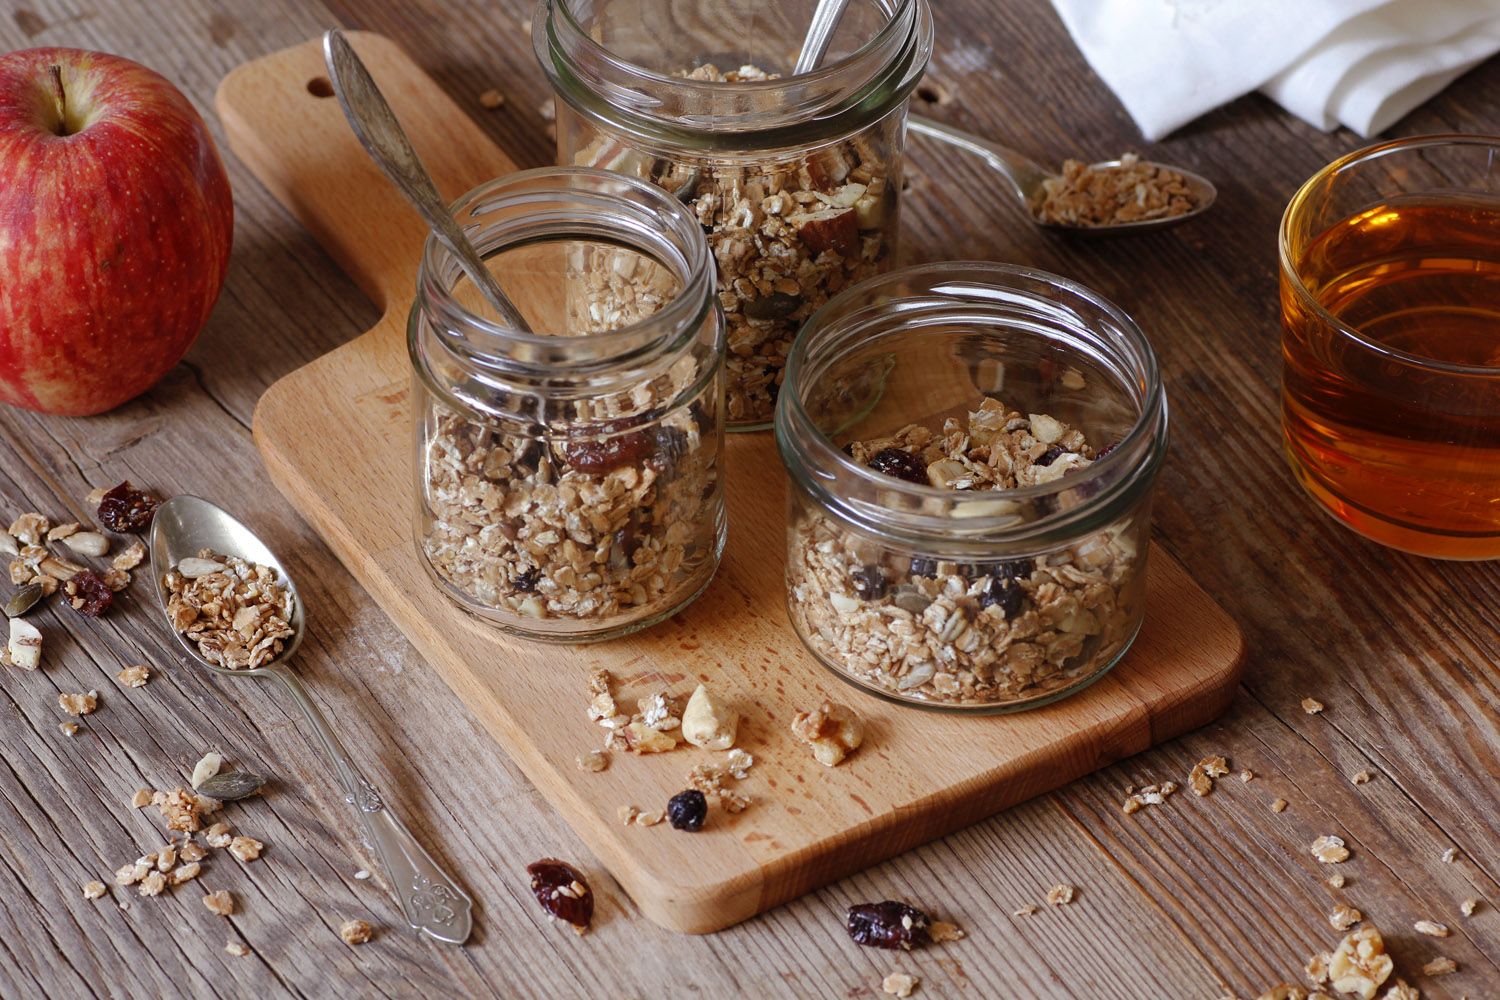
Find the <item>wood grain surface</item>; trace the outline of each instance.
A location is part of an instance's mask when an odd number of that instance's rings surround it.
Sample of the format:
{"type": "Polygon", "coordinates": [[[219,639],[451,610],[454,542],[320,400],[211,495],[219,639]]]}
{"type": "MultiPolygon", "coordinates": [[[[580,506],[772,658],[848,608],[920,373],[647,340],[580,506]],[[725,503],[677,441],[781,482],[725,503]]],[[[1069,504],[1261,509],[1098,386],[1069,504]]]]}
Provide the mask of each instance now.
{"type": "MultiPolygon", "coordinates": [[[[0,492],[9,508],[79,514],[87,490],[124,479],[222,500],[264,529],[318,610],[298,667],[433,854],[483,887],[475,941],[460,951],[412,940],[379,879],[355,880],[375,859],[352,848],[350,817],[293,713],[272,689],[234,688],[182,666],[141,596],[98,624],[79,624],[64,607],[39,617],[49,637],[44,671],[0,673],[6,698],[0,769],[0,996],[717,996],[880,997],[880,978],[898,967],[923,978],[918,997],[1219,998],[1298,980],[1302,961],[1338,938],[1326,918],[1336,899],[1354,904],[1386,933],[1401,973],[1432,998],[1500,993],[1500,915],[1487,903],[1465,920],[1458,901],[1498,895],[1500,574],[1495,565],[1427,562],[1366,544],[1319,514],[1294,486],[1279,453],[1274,228],[1288,196],[1317,166],[1361,143],[1349,133],[1319,134],[1254,96],[1213,113],[1160,145],[1142,145],[1121,107],[1085,66],[1044,0],[951,0],[938,7],[931,112],[1045,157],[1106,156],[1132,146],[1209,174],[1222,191],[1213,213],[1191,226],[1126,244],[1069,243],[1033,231],[978,164],[916,141],[906,245],[914,260],[964,256],[1027,262],[1084,280],[1133,313],[1160,351],[1174,408],[1174,440],[1156,513],[1156,536],[1244,627],[1252,653],[1238,702],[1220,722],[708,938],[682,938],[646,922],[578,840],[269,483],[249,436],[253,404],[273,381],[373,326],[380,312],[237,161],[228,162],[238,207],[235,258],[217,311],[189,358],[150,394],[108,416],[79,421],[0,413],[0,492]],[[217,863],[207,884],[235,892],[242,911],[228,922],[203,910],[194,893],[118,904],[83,900],[77,886],[160,842],[159,822],[125,806],[134,787],[179,781],[208,744],[277,775],[269,794],[235,809],[239,824],[269,845],[254,867],[217,863]],[[838,918],[850,902],[906,897],[966,926],[970,939],[909,955],[872,952],[849,943],[838,918]],[[595,875],[601,902],[596,930],[581,940],[546,923],[516,872],[544,853],[573,858],[595,875]],[[1184,778],[1192,762],[1217,751],[1257,777],[1126,816],[1118,808],[1127,783],[1184,778]],[[72,740],[58,733],[58,691],[100,689],[101,708],[72,740]],[[1305,847],[1320,833],[1341,834],[1354,850],[1337,891],[1305,847]],[[1012,917],[1059,880],[1080,887],[1073,905],[1012,917]],[[372,943],[350,950],[336,934],[347,916],[367,916],[381,928],[372,943]],[[122,663],[145,659],[160,668],[146,689],[124,690],[112,678],[122,663]],[[1421,965],[1443,953],[1461,968],[1442,980],[1421,977],[1421,965]],[[1454,931],[1441,941],[1412,931],[1416,919],[1442,920],[1454,931]],[[230,935],[253,948],[245,959],[223,953],[230,935]],[[1318,717],[1297,707],[1310,694],[1329,705],[1318,717]]],[[[0,11],[0,44],[102,47],[145,61],[177,81],[211,120],[213,90],[232,67],[340,24],[390,34],[525,167],[551,161],[540,106],[548,94],[521,28],[530,6],[461,0],[223,0],[14,0],[0,11]],[[496,87],[507,104],[486,112],[477,97],[496,87]]],[[[1500,131],[1500,63],[1489,62],[1392,131],[1500,131]]]]}
{"type": "MultiPolygon", "coordinates": [[[[273,481],[609,869],[651,921],[692,934],[719,930],[809,890],[1208,721],[1228,706],[1238,679],[1244,645],[1237,629],[1165,552],[1150,558],[1147,621],[1127,660],[1088,691],[1042,709],[1005,718],[976,719],[914,711],[844,687],[802,647],[785,612],[785,481],[771,434],[732,434],[726,448],[729,542],[715,582],[691,607],[660,626],[611,642],[571,648],[508,639],[462,612],[434,586],[413,550],[411,523],[417,499],[410,466],[411,373],[405,333],[424,230],[345,128],[337,105],[305,85],[323,73],[321,46],[317,39],[248,63],[226,78],[215,101],[233,149],[387,308],[374,330],[275,383],[256,406],[253,434],[273,481]],[[682,696],[699,680],[735,703],[744,720],[738,745],[757,759],[753,779],[735,787],[757,799],[753,810],[734,817],[720,812],[699,837],[662,836],[619,824],[619,806],[658,807],[683,786],[688,768],[717,758],[692,750],[640,759],[617,753],[607,774],[580,774],[574,761],[602,735],[583,717],[587,676],[598,669],[611,671],[623,705],[665,686],[682,696]],[[870,727],[870,746],[848,765],[829,772],[789,733],[790,718],[829,697],[853,705],[870,727]],[[963,754],[932,754],[931,747],[958,745],[963,754]],[[330,424],[348,428],[346,436],[329,437],[330,424]]],[[[392,40],[367,32],[349,36],[442,190],[453,196],[502,171],[486,139],[392,40]]],[[[539,315],[533,295],[515,299],[526,316],[539,315]]]]}

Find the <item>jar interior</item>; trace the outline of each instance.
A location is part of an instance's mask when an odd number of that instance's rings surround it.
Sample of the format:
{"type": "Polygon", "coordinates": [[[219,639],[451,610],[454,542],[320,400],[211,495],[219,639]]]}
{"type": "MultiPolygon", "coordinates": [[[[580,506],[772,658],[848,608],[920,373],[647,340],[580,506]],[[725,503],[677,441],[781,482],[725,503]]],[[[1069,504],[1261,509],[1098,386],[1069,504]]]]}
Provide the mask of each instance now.
{"type": "MultiPolygon", "coordinates": [[[[685,3],[680,0],[563,0],[567,14],[589,35],[615,57],[662,76],[679,76],[709,62],[726,71],[748,65],[779,76],[791,73],[817,6],[817,0],[721,0],[711,4],[685,3]]],[[[824,62],[829,65],[865,47],[890,21],[893,4],[879,0],[851,0],[840,20],[824,62]]]]}

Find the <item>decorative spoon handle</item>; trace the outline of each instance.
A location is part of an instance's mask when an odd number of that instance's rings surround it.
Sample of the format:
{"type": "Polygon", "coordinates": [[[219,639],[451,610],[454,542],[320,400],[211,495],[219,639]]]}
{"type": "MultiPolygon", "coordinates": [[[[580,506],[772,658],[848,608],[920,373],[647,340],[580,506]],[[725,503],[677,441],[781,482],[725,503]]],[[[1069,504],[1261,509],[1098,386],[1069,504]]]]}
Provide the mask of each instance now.
{"type": "Polygon", "coordinates": [[[345,790],[347,802],[354,806],[363,823],[367,837],[381,859],[396,890],[406,918],[412,928],[445,943],[462,944],[471,935],[471,901],[455,882],[434,862],[403,824],[388,810],[380,793],[359,771],[321,711],[314,704],[299,679],[284,664],[266,668],[281,681],[318,736],[345,790]]]}

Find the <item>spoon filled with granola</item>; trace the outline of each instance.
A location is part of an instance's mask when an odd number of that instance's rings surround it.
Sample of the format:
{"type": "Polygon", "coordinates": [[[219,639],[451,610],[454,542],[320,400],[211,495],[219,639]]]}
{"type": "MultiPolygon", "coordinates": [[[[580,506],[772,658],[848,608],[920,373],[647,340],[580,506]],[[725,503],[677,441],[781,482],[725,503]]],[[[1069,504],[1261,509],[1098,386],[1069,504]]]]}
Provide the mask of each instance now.
{"type": "Polygon", "coordinates": [[[152,574],[171,629],[192,659],[221,675],[279,680],[315,730],[351,805],[355,806],[369,841],[384,864],[410,927],[446,943],[462,944],[471,933],[471,901],[388,809],[381,795],[362,774],[288,663],[305,632],[304,608],[292,578],[270,549],[244,525],[220,507],[195,496],[179,495],[161,505],[152,521],[150,541],[152,574]]]}

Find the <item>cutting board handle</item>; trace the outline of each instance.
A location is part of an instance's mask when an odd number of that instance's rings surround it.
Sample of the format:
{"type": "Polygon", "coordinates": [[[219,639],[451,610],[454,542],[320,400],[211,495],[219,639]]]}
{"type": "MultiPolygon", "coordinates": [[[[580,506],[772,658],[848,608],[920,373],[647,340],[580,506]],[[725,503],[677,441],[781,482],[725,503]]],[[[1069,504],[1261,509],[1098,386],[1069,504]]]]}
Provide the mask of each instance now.
{"type": "MultiPolygon", "coordinates": [[[[386,315],[408,310],[416,280],[411,261],[419,259],[426,226],[363,151],[343,116],[327,77],[319,38],[245,64],[227,75],[217,91],[216,106],[232,150],[279,201],[285,204],[386,315]]],[[[350,32],[349,39],[401,121],[443,195],[451,201],[484,181],[517,170],[514,164],[428,75],[389,38],[366,32],[350,32]]]]}

